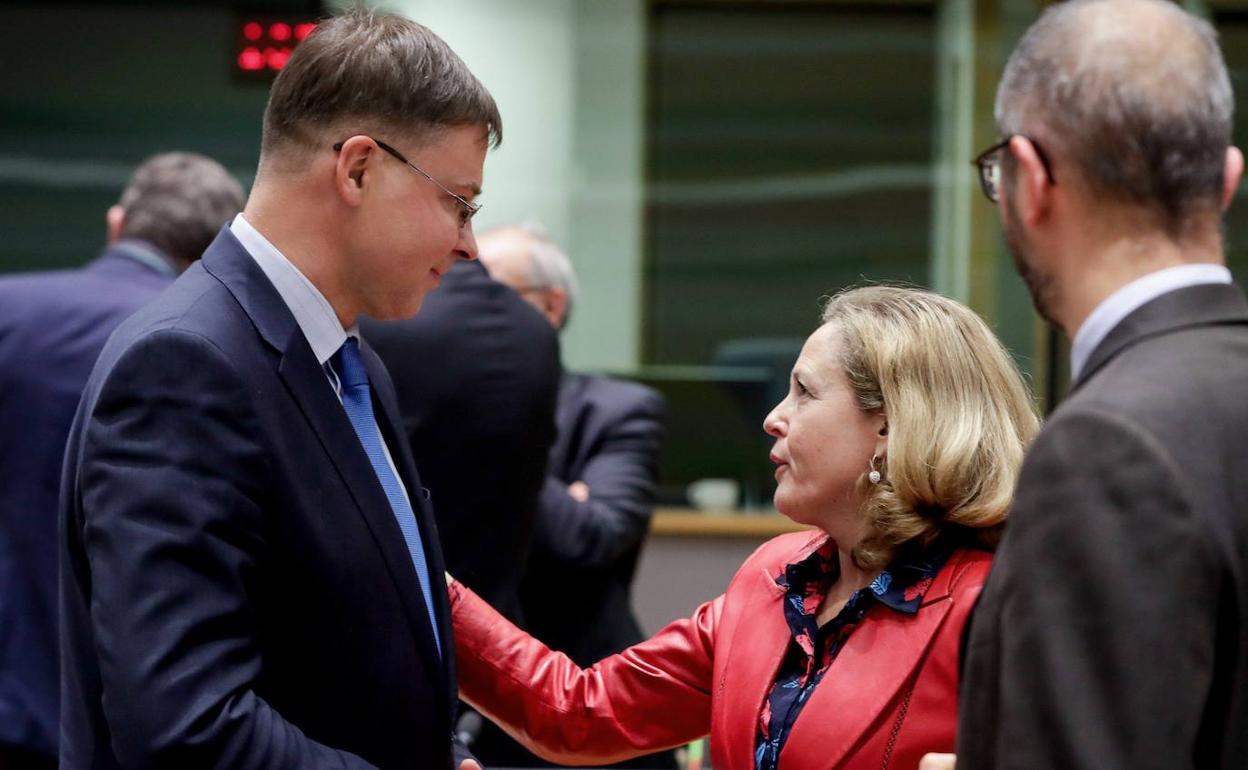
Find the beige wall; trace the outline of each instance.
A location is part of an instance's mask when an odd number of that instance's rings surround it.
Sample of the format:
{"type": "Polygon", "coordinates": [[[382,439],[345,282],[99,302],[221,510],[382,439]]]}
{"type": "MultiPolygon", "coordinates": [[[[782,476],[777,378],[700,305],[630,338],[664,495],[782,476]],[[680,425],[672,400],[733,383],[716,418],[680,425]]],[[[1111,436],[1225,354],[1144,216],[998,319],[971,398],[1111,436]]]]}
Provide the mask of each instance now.
{"type": "Polygon", "coordinates": [[[634,608],[644,633],[651,635],[673,620],[689,616],[701,603],[714,599],[725,591],[730,580],[746,559],[766,538],[652,535],[645,545],[634,584],[634,608]]]}

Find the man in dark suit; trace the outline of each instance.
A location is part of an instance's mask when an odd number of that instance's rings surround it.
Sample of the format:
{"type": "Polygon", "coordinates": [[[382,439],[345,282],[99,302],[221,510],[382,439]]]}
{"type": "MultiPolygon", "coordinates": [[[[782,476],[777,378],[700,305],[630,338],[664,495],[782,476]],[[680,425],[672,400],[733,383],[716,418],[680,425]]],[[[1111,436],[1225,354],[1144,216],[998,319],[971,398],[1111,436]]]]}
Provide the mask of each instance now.
{"type": "Polygon", "coordinates": [[[1248,765],[1248,404],[1248,304],[1225,268],[1220,220],[1240,180],[1244,158],[1230,143],[1232,99],[1227,73],[1211,26],[1164,0],[1074,0],[1051,7],[1023,38],[1008,62],[997,96],[997,121],[1004,140],[979,158],[985,192],[999,204],[1011,250],[1040,312],[1072,336],[1073,394],[1052,416],[1025,461],[1010,522],[969,631],[962,691],[958,769],[1242,768],[1248,765]]]}
{"type": "Polygon", "coordinates": [[[358,9],[325,21],[297,47],[272,87],[264,121],[260,165],[247,207],[172,287],[117,329],[100,356],[71,430],[62,495],[62,763],[65,768],[451,768],[455,681],[443,565],[433,520],[399,424],[393,386],[375,353],[358,339],[356,318],[409,318],[454,263],[477,253],[470,224],[488,145],[497,141],[500,121],[492,98],[452,51],[429,30],[400,17],[358,9]]]}
{"type": "Polygon", "coordinates": [[[119,200],[107,213],[107,246],[99,257],[80,269],[0,277],[0,769],[55,767],[57,754],[59,686],[57,655],[57,495],[67,433],[84,386],[105,340],[120,322],[156,295],[199,256],[225,222],[243,207],[243,189],[217,162],[191,153],[166,153],[149,158],[136,169],[119,200]]]}
{"type": "MultiPolygon", "coordinates": [[[[564,372],[559,386],[556,441],[550,453],[526,576],[522,585],[521,606],[527,630],[552,648],[563,652],[585,667],[644,639],[631,607],[631,583],[652,515],[659,448],[663,430],[664,402],[660,394],[642,385],[604,377],[564,372]]],[[[563,329],[570,316],[578,284],[569,259],[539,228],[524,226],[498,229],[482,235],[479,258],[495,279],[512,287],[518,295],[537,309],[553,329],[563,329]]],[[[629,767],[675,767],[670,752],[626,762],[629,767]]],[[[534,760],[509,757],[512,764],[534,764],[534,760]]]]}
{"type": "Polygon", "coordinates": [[[555,437],[554,412],[560,372],[558,336],[514,291],[490,278],[482,264],[470,261],[452,268],[415,318],[399,321],[361,323],[361,332],[378,353],[394,380],[401,418],[423,483],[429,489],[448,571],[513,620],[520,623],[518,588],[526,561],[549,451],[555,437]]]}

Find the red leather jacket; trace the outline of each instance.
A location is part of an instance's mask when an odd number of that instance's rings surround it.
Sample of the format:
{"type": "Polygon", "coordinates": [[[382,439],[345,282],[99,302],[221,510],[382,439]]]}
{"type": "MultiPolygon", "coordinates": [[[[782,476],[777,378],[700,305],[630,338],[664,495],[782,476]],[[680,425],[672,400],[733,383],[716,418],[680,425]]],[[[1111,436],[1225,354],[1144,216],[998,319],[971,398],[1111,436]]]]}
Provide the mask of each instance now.
{"type": "MultiPolygon", "coordinates": [[[[686,743],[709,732],[713,767],[717,770],[753,770],[759,714],[791,637],[781,609],[783,591],[774,581],[786,565],[801,560],[826,541],[827,534],[803,532],[779,536],[760,547],[737,572],[724,595],[699,607],[690,618],[675,621],[648,640],[585,670],[518,630],[458,582],[450,587],[461,696],[539,755],[565,764],[603,764],[686,743]]],[[[916,768],[925,752],[953,752],[957,719],[958,651],[962,629],[990,567],[991,554],[958,549],[937,575],[916,615],[903,615],[883,606],[872,607],[855,630],[798,717],[778,763],[783,770],[916,768]]]]}

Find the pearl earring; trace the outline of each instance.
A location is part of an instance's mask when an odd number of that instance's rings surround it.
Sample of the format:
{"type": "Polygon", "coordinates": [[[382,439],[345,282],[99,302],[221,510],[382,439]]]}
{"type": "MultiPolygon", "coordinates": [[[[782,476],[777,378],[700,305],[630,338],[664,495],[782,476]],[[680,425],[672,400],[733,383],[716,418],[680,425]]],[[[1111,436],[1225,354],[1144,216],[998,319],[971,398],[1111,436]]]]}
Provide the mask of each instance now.
{"type": "Polygon", "coordinates": [[[868,474],[868,479],[871,484],[878,484],[882,478],[880,471],[876,468],[876,464],[879,458],[873,455],[869,463],[870,470],[868,474]]]}

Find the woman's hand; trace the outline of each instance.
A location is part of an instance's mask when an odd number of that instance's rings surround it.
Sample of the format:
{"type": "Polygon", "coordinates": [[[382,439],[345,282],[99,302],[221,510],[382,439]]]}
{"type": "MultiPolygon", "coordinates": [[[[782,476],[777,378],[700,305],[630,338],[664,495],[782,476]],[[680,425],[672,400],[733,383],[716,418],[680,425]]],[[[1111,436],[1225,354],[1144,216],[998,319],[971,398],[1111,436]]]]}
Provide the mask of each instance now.
{"type": "Polygon", "coordinates": [[[475,761],[470,759],[466,759],[459,765],[459,770],[482,770],[481,765],[475,761]]]}
{"type": "MultiPolygon", "coordinates": [[[[955,770],[955,765],[956,755],[952,754],[927,753],[923,758],[919,766],[919,770],[955,770]]],[[[461,770],[470,770],[467,768],[461,767],[461,770]]]]}

